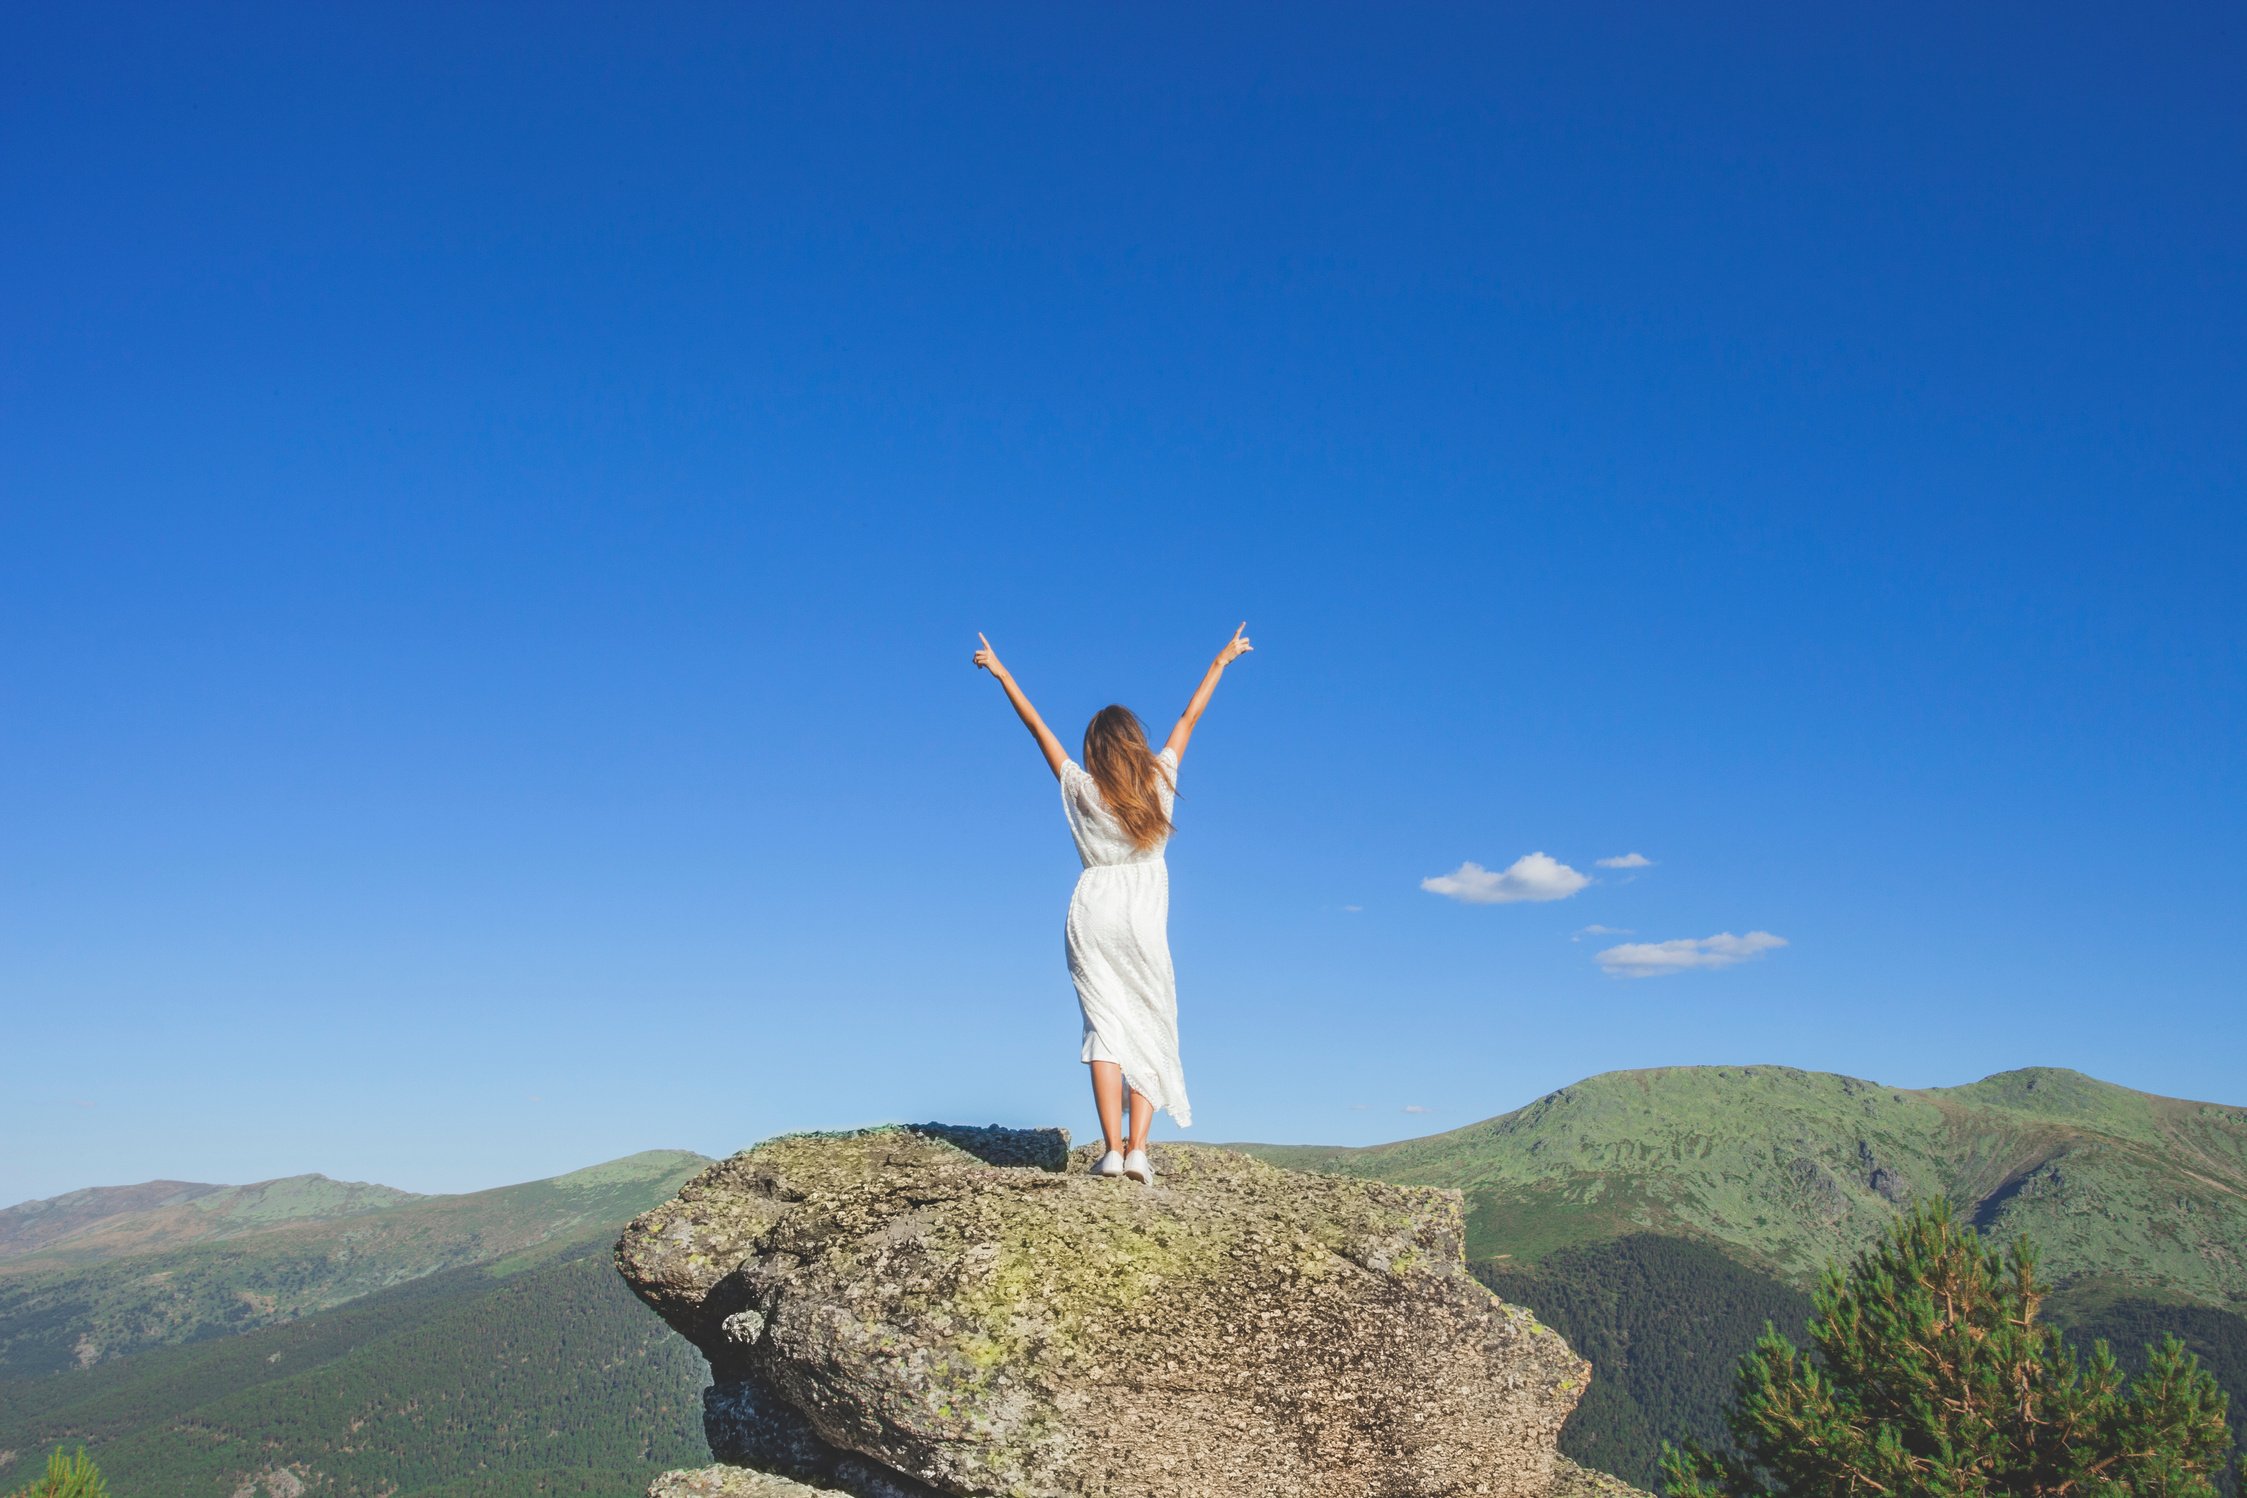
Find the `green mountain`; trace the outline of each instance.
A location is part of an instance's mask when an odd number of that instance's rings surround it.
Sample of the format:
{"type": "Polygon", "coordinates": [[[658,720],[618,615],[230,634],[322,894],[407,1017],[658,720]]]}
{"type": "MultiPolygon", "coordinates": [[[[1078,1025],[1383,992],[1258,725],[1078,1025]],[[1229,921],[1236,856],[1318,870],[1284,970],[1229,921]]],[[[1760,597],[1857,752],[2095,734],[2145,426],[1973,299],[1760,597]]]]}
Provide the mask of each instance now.
{"type": "Polygon", "coordinates": [[[337,1308],[239,1335],[150,1349],[83,1369],[0,1382],[0,1489],[12,1488],[52,1447],[86,1445],[119,1495],[320,1495],[324,1498],[468,1498],[637,1498],[657,1470],[706,1462],[698,1395],[707,1378],[701,1357],[641,1305],[614,1273],[605,1242],[580,1243],[534,1268],[504,1275],[482,1266],[443,1271],[337,1308]]]}
{"type": "MultiPolygon", "coordinates": [[[[655,1469],[699,1462],[701,1359],[629,1296],[605,1253],[624,1221],[671,1195],[703,1158],[664,1151],[497,1191],[427,1198],[310,1177],[231,1188],[168,1182],[82,1193],[0,1212],[0,1490],[54,1445],[86,1443],[119,1493],[387,1495],[391,1498],[632,1498],[655,1469]]],[[[1479,1278],[1565,1333],[1598,1371],[1561,1444],[1577,1460],[1647,1486],[1663,1438],[1716,1435],[1734,1364],[1766,1319],[1799,1336],[1815,1272],[1858,1249],[1914,1195],[1944,1193],[1993,1235],[2032,1234],[2059,1289],[2047,1313],[2081,1341],[2104,1336],[2128,1365],[2166,1331],[2182,1336],[2232,1395],[2236,1430],[2247,1409],[2247,1110],[2147,1096],[2062,1070],[2014,1071],[1960,1088],[1909,1090],[1775,1067],[1669,1069],[1595,1076],[1498,1119],[1377,1148],[1236,1145],[1280,1164],[1461,1188],[1468,1198],[1470,1259],[1479,1278]]]]}
{"type": "Polygon", "coordinates": [[[1863,1247],[1915,1196],[1944,1194],[1989,1234],[2029,1233],[2044,1251],[2045,1272],[2062,1286],[2106,1280],[2201,1304],[2247,1310],[2247,1109],[2153,1097],[2055,1068],[2007,1072],[1964,1087],[1912,1090],[1778,1066],[1672,1068],[1603,1074],[1550,1094],[1512,1113],[1446,1133],[1370,1148],[1240,1145],[1276,1164],[1459,1188],[1468,1196],[1470,1256],[1533,1262],[1568,1246],[1651,1232],[1715,1242],[1741,1261],[1798,1284],[1863,1247]]]}
{"type": "Polygon", "coordinates": [[[87,1446],[119,1494],[322,1495],[635,1498],[655,1471],[700,1460],[701,1358],[640,1305],[610,1268],[608,1250],[625,1221],[671,1196],[706,1158],[659,1150],[536,1182],[455,1196],[423,1196],[308,1177],[235,1188],[169,1182],[75,1193],[0,1213],[0,1489],[15,1481],[21,1464],[58,1445],[87,1446]]]}
{"type": "Polygon", "coordinates": [[[255,1187],[156,1189],[176,1182],[82,1194],[9,1209],[9,1225],[24,1247],[0,1260],[0,1376],[53,1372],[88,1365],[150,1346],[181,1343],[273,1325],[447,1270],[473,1266],[526,1269],[587,1243],[606,1242],[632,1216],[667,1198],[707,1160],[685,1152],[655,1151],[545,1180],[461,1195],[420,1196],[305,1177],[255,1187]]]}
{"type": "Polygon", "coordinates": [[[1776,1066],[1665,1068],[1594,1076],[1499,1117],[1436,1135],[1368,1148],[1235,1145],[1281,1165],[1459,1188],[1466,1197],[1469,1257],[1478,1276],[1504,1297],[1530,1307],[1594,1362],[1596,1381],[1562,1435],[1564,1453],[1649,1488],[1662,1439],[1718,1437],[1733,1367],[1767,1319],[1799,1340],[1817,1272],[1858,1252],[1915,1196],[1944,1195],[1994,1238],[2026,1232],[2042,1250],[2044,1275],[2058,1287],[2046,1313],[2081,1344],[2105,1337],[2127,1367],[2167,1331],[2181,1335],[2231,1394],[2235,1432],[2247,1426],[2247,1109],[2150,1096],[2056,1068],[2006,1072],[1963,1087],[1914,1090],[1776,1066]]]}
{"type": "Polygon", "coordinates": [[[23,1265],[79,1265],[255,1231],[277,1223],[331,1220],[419,1199],[415,1194],[368,1183],[336,1182],[316,1173],[234,1187],[164,1180],[123,1187],[94,1188],[0,1210],[0,1275],[23,1265]]]}

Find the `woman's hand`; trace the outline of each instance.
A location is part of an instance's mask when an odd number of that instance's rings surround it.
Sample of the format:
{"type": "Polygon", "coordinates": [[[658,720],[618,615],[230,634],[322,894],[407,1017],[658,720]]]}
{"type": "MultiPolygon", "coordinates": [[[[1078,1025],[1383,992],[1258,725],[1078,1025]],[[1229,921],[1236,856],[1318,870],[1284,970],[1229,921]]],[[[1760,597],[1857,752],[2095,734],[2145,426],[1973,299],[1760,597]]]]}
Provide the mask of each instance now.
{"type": "Polygon", "coordinates": [[[1237,629],[1234,637],[1221,649],[1215,660],[1215,664],[1220,667],[1228,665],[1242,655],[1251,651],[1253,647],[1245,635],[1245,620],[1237,629]]]}
{"type": "Polygon", "coordinates": [[[1182,758],[1195,726],[1208,705],[1224,669],[1232,662],[1254,648],[1245,634],[1246,625],[1244,620],[1233,636],[1215,657],[1167,740],[1165,747],[1177,757],[1182,758]]]}
{"type": "Polygon", "coordinates": [[[980,649],[973,654],[972,662],[976,667],[989,671],[999,682],[1022,722],[1032,735],[1051,770],[1058,778],[1067,759],[1065,751],[1000,660],[986,637],[979,632],[980,649]]]}

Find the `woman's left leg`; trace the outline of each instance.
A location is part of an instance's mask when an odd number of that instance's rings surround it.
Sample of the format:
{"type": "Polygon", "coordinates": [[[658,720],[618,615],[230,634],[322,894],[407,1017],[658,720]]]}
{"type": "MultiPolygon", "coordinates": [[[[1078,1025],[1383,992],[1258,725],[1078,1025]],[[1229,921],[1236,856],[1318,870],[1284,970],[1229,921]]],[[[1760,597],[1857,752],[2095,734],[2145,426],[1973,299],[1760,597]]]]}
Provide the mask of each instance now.
{"type": "MultiPolygon", "coordinates": [[[[1106,1151],[1117,1152],[1124,1148],[1120,1118],[1124,1088],[1120,1064],[1109,1060],[1093,1060],[1089,1065],[1097,1112],[1102,1129],[1106,1151]]],[[[1135,1100],[1139,1095],[1134,1091],[1131,1095],[1135,1100]]]]}
{"type": "Polygon", "coordinates": [[[1144,1150],[1156,1110],[1145,1095],[1136,1089],[1130,1089],[1128,1096],[1129,1115],[1128,1120],[1129,1140],[1127,1150],[1144,1150]]]}

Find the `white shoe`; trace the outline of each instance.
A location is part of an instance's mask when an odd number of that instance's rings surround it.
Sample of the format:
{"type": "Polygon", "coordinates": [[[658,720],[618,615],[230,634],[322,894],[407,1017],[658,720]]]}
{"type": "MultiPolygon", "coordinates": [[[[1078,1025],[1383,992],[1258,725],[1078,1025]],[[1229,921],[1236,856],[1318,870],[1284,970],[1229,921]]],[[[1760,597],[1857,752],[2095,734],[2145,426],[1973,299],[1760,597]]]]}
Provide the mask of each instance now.
{"type": "Polygon", "coordinates": [[[1120,1152],[1109,1149],[1094,1166],[1092,1173],[1104,1177],[1119,1177],[1125,1174],[1127,1167],[1125,1156],[1120,1152]]]}
{"type": "Polygon", "coordinates": [[[1155,1177],[1148,1156],[1144,1150],[1133,1150],[1123,1158],[1120,1169],[1123,1174],[1142,1183],[1151,1186],[1155,1177]]]}

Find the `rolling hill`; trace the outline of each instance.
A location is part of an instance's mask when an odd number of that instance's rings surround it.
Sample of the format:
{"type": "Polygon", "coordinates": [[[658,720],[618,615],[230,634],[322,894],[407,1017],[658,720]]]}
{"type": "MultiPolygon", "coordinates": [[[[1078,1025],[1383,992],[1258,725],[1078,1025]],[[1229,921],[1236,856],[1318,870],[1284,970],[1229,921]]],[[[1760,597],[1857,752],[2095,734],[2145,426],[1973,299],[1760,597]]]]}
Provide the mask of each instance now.
{"type": "Polygon", "coordinates": [[[253,1187],[159,1190],[174,1183],[85,1193],[9,1209],[8,1220],[27,1247],[0,1258],[0,1376],[44,1373],[85,1366],[147,1347],[255,1330],[453,1268],[527,1268],[585,1243],[606,1242],[628,1218],[666,1198],[707,1160],[685,1152],[655,1151],[539,1181],[461,1195],[419,1196],[304,1177],[253,1187]],[[41,1233],[40,1223],[67,1226],[67,1232],[41,1233]]]}
{"type": "Polygon", "coordinates": [[[655,1471],[707,1460],[700,1424],[701,1357],[637,1302],[613,1272],[604,1243],[581,1243],[537,1267],[501,1276],[480,1265],[440,1272],[333,1309],[243,1334],[155,1348],[66,1372],[0,1382],[0,1489],[9,1488],[54,1445],[86,1445],[119,1495],[332,1495],[336,1498],[455,1495],[483,1498],[637,1498],[655,1471]]]}
{"type": "MultiPolygon", "coordinates": [[[[658,1151],[540,1182],[433,1198],[307,1176],[237,1188],[166,1182],[77,1193],[0,1212],[0,1489],[55,1441],[86,1442],[122,1492],[383,1495],[389,1498],[630,1498],[655,1468],[700,1460],[701,1359],[634,1301],[608,1266],[606,1248],[626,1219],[671,1195],[703,1158],[658,1151]]],[[[1799,1337],[1816,1272],[1867,1243],[1914,1195],[1945,1194],[1993,1236],[2029,1231],[2059,1289],[2047,1312],[2076,1338],[2108,1337],[2127,1365],[2165,1331],[2181,1334],[2232,1395],[2236,1431],[2247,1402],[2247,1110],[2150,1096],[2049,1068],[2009,1072],[1961,1087],[1911,1090],[1825,1074],[1761,1066],[1665,1069],[1594,1076],[1502,1116],[1442,1134],[1370,1148],[1234,1145],[1280,1164],[1461,1188],[1467,1197],[1471,1267],[1484,1282],[1562,1331],[1598,1371],[1561,1444],[1576,1459],[1647,1486],[1662,1439],[1716,1433],[1734,1362],[1767,1319],[1799,1337]]]]}
{"type": "Polygon", "coordinates": [[[310,1176],[235,1188],[171,1182],[85,1191],[0,1212],[0,1489],[52,1445],[85,1443],[119,1493],[413,1495],[629,1498],[659,1469],[700,1458],[701,1359],[634,1299],[610,1268],[607,1250],[625,1221],[668,1197],[708,1160],[688,1152],[653,1151],[536,1182],[459,1195],[424,1196],[310,1176]]]}
{"type": "Polygon", "coordinates": [[[1368,1148],[1234,1145],[1284,1166],[1459,1188],[1465,1194],[1471,1267],[1499,1294],[1531,1308],[1595,1362],[1595,1384],[1562,1434],[1564,1453],[1646,1487],[1663,1438],[1718,1437],[1732,1369],[1767,1319],[1800,1341],[1811,1287],[1822,1268],[1862,1249],[1916,1196],[1945,1196],[1992,1238],[2029,1234],[2056,1289],[2046,1314],[2081,1345],[2105,1337],[2128,1367],[2165,1332],[2180,1334],[2231,1394],[2235,1434],[2247,1426],[2247,1109],[2145,1095],[2069,1071],[2034,1067],[1958,1087],[1914,1090],[1778,1066],[1663,1068],[1593,1076],[1508,1114],[1445,1133],[1368,1148]]]}
{"type": "Polygon", "coordinates": [[[338,1182],[314,1173],[235,1187],[161,1180],[133,1186],[88,1189],[0,1210],[0,1275],[24,1265],[78,1265],[237,1235],[281,1223],[306,1223],[331,1220],[421,1199],[415,1194],[368,1183],[338,1182]]]}
{"type": "Polygon", "coordinates": [[[1867,1243],[1915,1196],[1945,1195],[1989,1235],[2030,1234],[2043,1250],[2045,1273],[2062,1287],[2108,1281],[2199,1304],[2247,1310],[2247,1109],[2155,1097],[2054,1068],[2006,1072],[1963,1087],[1911,1090],[1777,1066],[1672,1068],[1603,1074],[1554,1092],[1514,1112],[1446,1133],[1369,1148],[1236,1145],[1283,1166],[1461,1188],[1469,1203],[1469,1257],[1532,1263],[1563,1248],[1650,1232],[1704,1240],[1781,1279],[1806,1284],[1828,1260],[1844,1260],[1867,1243]]]}

